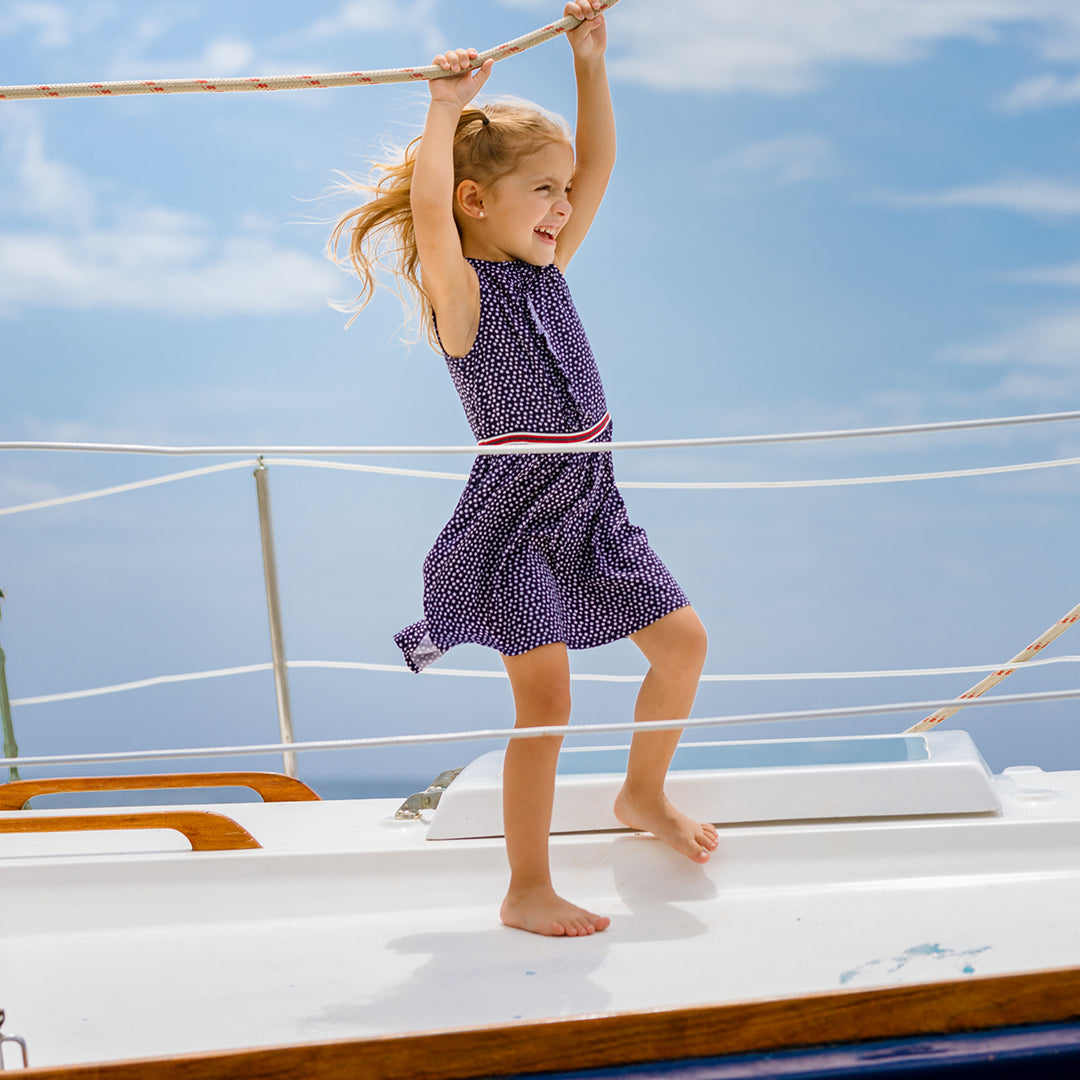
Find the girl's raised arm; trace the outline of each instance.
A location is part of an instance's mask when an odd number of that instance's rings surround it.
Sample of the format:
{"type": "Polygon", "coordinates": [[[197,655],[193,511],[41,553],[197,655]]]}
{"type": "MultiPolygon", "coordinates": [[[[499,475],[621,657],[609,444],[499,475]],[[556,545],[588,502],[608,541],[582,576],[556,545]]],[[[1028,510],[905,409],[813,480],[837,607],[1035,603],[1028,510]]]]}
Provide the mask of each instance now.
{"type": "Polygon", "coordinates": [[[606,33],[605,19],[591,0],[566,3],[564,14],[584,20],[579,26],[566,34],[573,50],[578,103],[575,143],[575,166],[569,198],[573,213],[559,235],[556,251],[556,262],[560,269],[564,269],[586,236],[602,200],[615,161],[616,147],[615,124],[605,65],[606,33]]]}
{"type": "Polygon", "coordinates": [[[454,184],[453,143],[461,112],[486,82],[494,62],[489,60],[472,76],[467,69],[477,50],[457,49],[435,57],[433,63],[449,71],[462,72],[459,77],[429,80],[431,101],[414,168],[409,196],[424,291],[433,309],[443,347],[453,355],[460,355],[457,348],[463,344],[465,352],[475,332],[479,309],[479,289],[477,279],[465,259],[453,213],[455,195],[454,184]]]}

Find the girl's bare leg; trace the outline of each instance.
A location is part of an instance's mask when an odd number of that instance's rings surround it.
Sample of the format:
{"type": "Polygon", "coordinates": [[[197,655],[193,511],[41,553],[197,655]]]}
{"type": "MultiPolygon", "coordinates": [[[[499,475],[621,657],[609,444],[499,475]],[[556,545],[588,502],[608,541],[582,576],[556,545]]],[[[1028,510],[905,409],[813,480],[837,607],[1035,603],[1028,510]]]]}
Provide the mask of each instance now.
{"type": "MultiPolygon", "coordinates": [[[[696,822],[673,807],[664,794],[664,780],[682,730],[635,733],[632,740],[626,780],[615,802],[615,814],[626,826],[651,833],[694,861],[704,863],[719,843],[714,825],[696,822]]],[[[630,636],[651,664],[641,687],[635,707],[635,722],[689,717],[706,655],[707,641],[705,630],[693,609],[686,605],[630,636]]]]}
{"type": "MultiPolygon", "coordinates": [[[[555,936],[588,935],[608,927],[610,920],[572,904],[558,896],[552,885],[547,852],[557,763],[562,737],[511,740],[506,750],[503,773],[503,809],[505,837],[511,872],[510,886],[499,913],[504,924],[537,933],[555,936]]],[[[516,710],[515,727],[543,726],[568,723],[570,712],[569,668],[566,645],[553,643],[514,657],[503,657],[513,690],[516,710]]]]}

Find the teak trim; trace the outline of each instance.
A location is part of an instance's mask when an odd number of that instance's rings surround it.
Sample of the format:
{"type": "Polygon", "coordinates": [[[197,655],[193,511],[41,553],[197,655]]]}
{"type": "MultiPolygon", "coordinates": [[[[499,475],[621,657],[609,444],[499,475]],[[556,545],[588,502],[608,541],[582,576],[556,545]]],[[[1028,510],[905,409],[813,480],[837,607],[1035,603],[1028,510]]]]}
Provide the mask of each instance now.
{"type": "Polygon", "coordinates": [[[16,810],[25,808],[31,799],[37,796],[57,793],[221,787],[243,787],[256,791],[264,802],[319,801],[319,795],[300,780],[277,773],[249,771],[153,774],[143,775],[28,779],[0,784],[0,810],[16,810]]]}
{"type": "Polygon", "coordinates": [[[190,841],[193,851],[210,851],[252,849],[262,847],[251,834],[234,820],[222,814],[203,811],[176,810],[168,811],[114,812],[99,814],[53,815],[0,818],[0,833],[52,833],[78,831],[111,830],[164,829],[180,832],[190,841]]]}
{"type": "Polygon", "coordinates": [[[945,982],[709,1006],[607,1014],[399,1036],[391,1036],[88,1065],[30,1069],[19,1074],[30,1080],[281,1080],[301,1076],[308,1080],[450,1080],[618,1066],[928,1035],[943,1035],[1036,1023],[1064,1022],[1080,1017],[1080,967],[1003,976],[974,977],[945,982]]]}

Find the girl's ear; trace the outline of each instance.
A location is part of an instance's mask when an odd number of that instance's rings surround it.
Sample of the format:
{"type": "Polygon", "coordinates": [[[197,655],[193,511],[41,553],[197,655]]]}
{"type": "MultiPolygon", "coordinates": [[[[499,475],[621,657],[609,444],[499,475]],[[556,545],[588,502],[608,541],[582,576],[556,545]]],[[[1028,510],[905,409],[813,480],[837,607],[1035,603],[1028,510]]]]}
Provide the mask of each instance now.
{"type": "Polygon", "coordinates": [[[478,184],[473,180],[466,179],[460,182],[455,193],[458,206],[462,214],[469,218],[475,219],[484,217],[484,206],[482,193],[478,184]]]}

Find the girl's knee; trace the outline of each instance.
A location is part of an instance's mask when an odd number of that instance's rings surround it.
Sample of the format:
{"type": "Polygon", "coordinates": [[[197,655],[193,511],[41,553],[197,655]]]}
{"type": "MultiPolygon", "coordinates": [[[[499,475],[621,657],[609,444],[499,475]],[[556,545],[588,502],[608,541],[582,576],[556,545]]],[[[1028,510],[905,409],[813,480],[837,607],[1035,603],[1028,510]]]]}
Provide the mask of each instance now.
{"type": "Polygon", "coordinates": [[[571,698],[569,690],[562,687],[546,687],[532,693],[526,705],[531,714],[546,717],[543,723],[550,724],[568,724],[571,712],[571,698]]]}
{"type": "Polygon", "coordinates": [[[703,663],[707,650],[708,642],[706,629],[697,614],[692,607],[686,606],[675,611],[664,621],[669,624],[665,628],[666,646],[668,652],[684,656],[689,659],[698,657],[703,663]]]}
{"type": "Polygon", "coordinates": [[[518,687],[515,692],[516,720],[517,726],[532,726],[565,725],[569,722],[571,711],[571,695],[568,687],[557,683],[553,684],[533,683],[529,685],[518,687]]]}
{"type": "Polygon", "coordinates": [[[542,646],[514,657],[503,656],[511,683],[516,709],[518,726],[529,726],[567,724],[570,716],[571,704],[569,670],[565,644],[542,646]]]}
{"type": "Polygon", "coordinates": [[[693,622],[685,627],[681,632],[676,648],[684,663],[700,672],[704,666],[707,654],[708,644],[707,631],[695,615],[693,622]]]}
{"type": "Polygon", "coordinates": [[[687,606],[672,612],[633,638],[645,654],[654,669],[679,670],[689,673],[700,672],[704,665],[708,646],[707,631],[692,607],[687,606]]]}
{"type": "Polygon", "coordinates": [[[679,631],[681,638],[681,644],[686,653],[699,656],[703,662],[708,646],[707,632],[703,624],[693,608],[688,607],[679,610],[686,615],[680,620],[679,631]]]}

